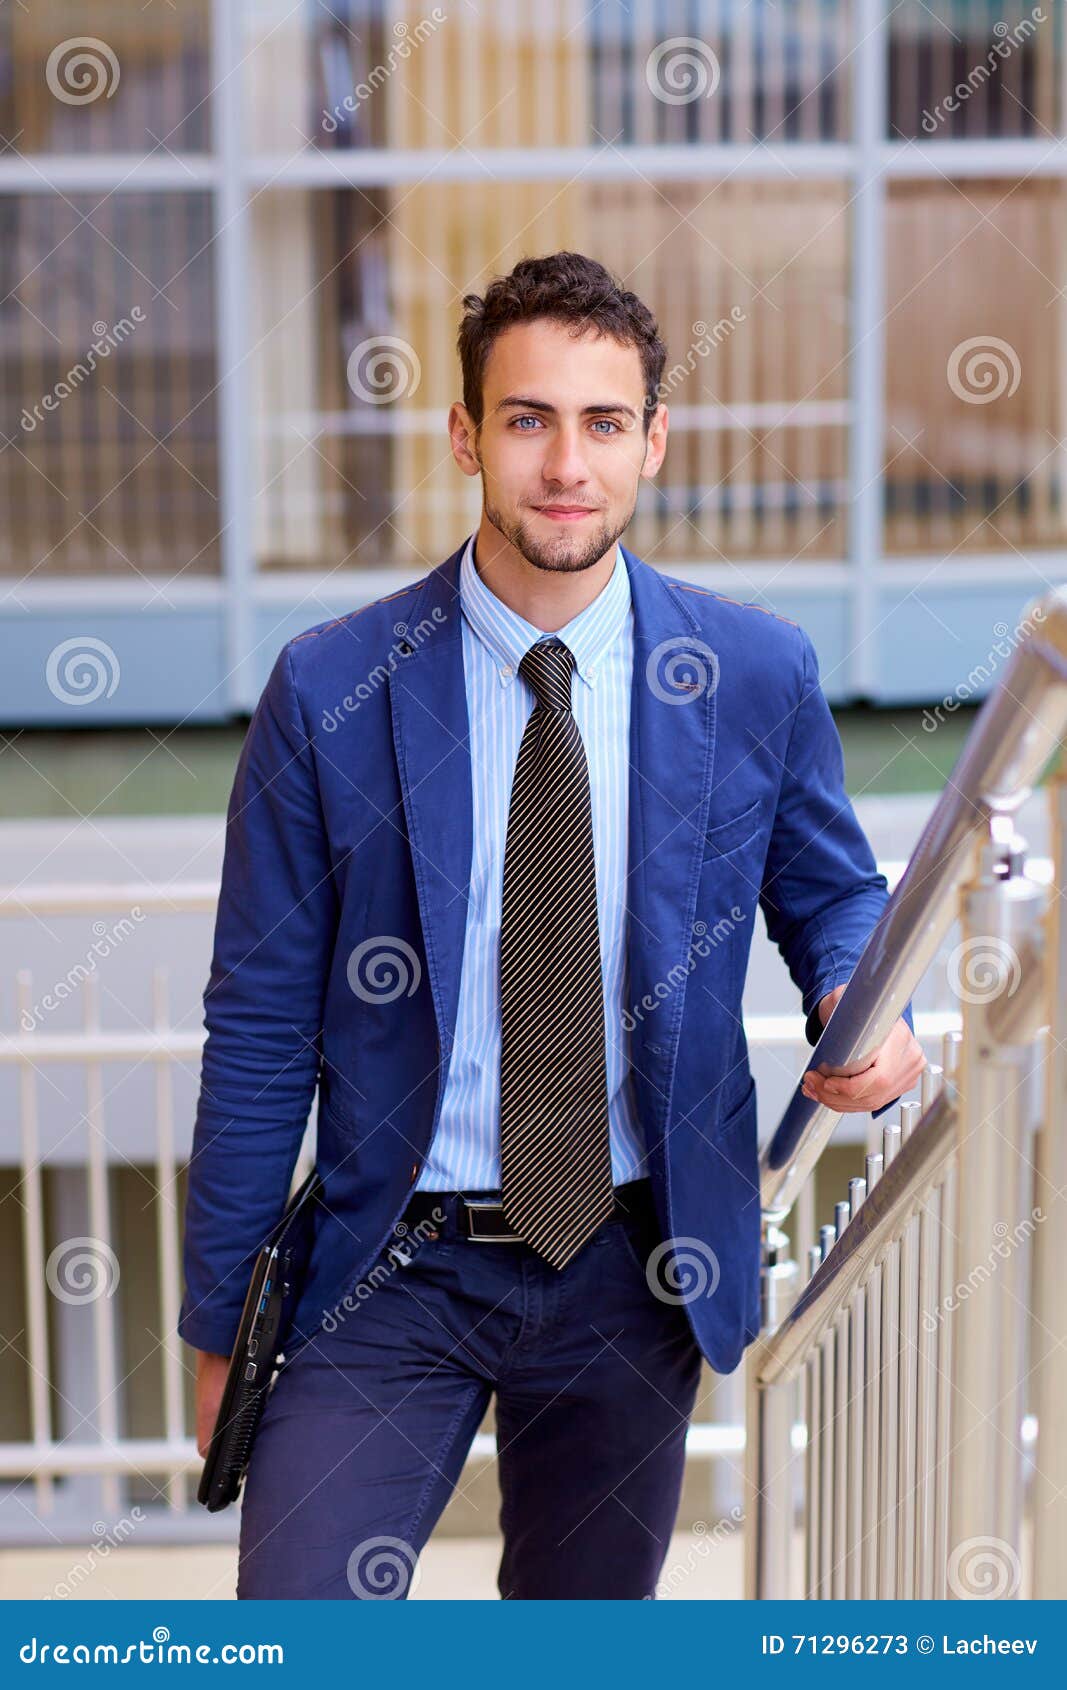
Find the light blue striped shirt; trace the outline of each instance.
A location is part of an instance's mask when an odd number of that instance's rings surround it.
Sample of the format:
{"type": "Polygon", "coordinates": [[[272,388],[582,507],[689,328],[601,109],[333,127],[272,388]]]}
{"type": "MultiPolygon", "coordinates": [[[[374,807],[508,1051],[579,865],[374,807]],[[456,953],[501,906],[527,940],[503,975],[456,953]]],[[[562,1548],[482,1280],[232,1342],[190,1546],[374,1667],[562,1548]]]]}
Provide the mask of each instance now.
{"type": "Polygon", "coordinates": [[[630,1065],[630,1035],[622,1023],[628,986],[626,962],[630,701],[633,654],[633,613],[627,568],[618,545],[613,573],[596,598],[552,637],[528,622],[495,595],[475,569],[473,534],[464,549],[459,574],[463,656],[470,735],[473,817],[471,881],[454,1044],[437,1131],[416,1188],[500,1191],[499,1122],[500,1053],[499,950],[504,852],[511,788],[522,735],[537,699],[517,668],[530,645],[549,637],[561,638],[576,655],[571,706],[584,744],[589,772],[605,1014],[609,1120],[613,1180],[616,1185],[647,1174],[646,1147],[638,1123],[630,1065]]]}

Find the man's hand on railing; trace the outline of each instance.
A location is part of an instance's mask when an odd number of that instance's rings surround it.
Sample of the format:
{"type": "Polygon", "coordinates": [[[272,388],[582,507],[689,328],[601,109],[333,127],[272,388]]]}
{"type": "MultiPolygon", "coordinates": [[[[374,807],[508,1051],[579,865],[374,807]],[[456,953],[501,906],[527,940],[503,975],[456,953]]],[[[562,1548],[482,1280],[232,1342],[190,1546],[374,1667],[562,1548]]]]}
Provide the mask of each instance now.
{"type": "MultiPolygon", "coordinates": [[[[835,1075],[827,1062],[805,1072],[801,1086],[805,1096],[839,1113],[873,1111],[905,1093],[913,1086],[926,1065],[926,1059],[921,1047],[904,1018],[900,1017],[877,1051],[871,1064],[860,1073],[851,1076],[835,1075]]],[[[847,985],[843,984],[836,987],[819,1001],[819,1015],[824,1027],[847,985]]]]}

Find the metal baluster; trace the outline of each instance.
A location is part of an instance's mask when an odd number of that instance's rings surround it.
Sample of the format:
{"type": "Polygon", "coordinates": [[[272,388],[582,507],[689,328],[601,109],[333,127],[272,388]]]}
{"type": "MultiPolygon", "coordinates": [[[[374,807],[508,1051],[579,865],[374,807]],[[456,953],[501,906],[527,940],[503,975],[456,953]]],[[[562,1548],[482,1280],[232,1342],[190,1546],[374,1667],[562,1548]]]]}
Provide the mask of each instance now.
{"type": "MultiPolygon", "coordinates": [[[[833,1548],[831,1595],[836,1599],[844,1598],[847,1554],[848,1410],[851,1391],[850,1380],[850,1312],[847,1306],[842,1308],[833,1324],[832,1338],[835,1348],[835,1386],[834,1407],[835,1427],[833,1484],[834,1488],[833,1548]]],[[[835,1238],[841,1239],[849,1221],[849,1203],[841,1201],[835,1205],[835,1238]]]]}
{"type": "MultiPolygon", "coordinates": [[[[913,1214],[904,1226],[899,1243],[899,1316],[897,1424],[898,1428],[898,1479],[900,1494],[897,1537],[896,1597],[910,1600],[914,1595],[915,1503],[916,1451],[915,1447],[917,1354],[919,1218],[913,1214]]],[[[901,1145],[907,1142],[919,1122],[920,1104],[908,1101],[900,1106],[901,1145]]]]}
{"type": "Polygon", "coordinates": [[[921,1205],[919,1237],[916,1420],[915,1596],[920,1599],[933,1598],[935,1416],[937,1385],[937,1335],[941,1312],[937,1307],[941,1245],[940,1191],[935,1188],[921,1205]]]}
{"type": "MultiPolygon", "coordinates": [[[[861,1286],[852,1296],[849,1318],[850,1339],[849,1390],[847,1417],[847,1504],[845,1596],[857,1600],[861,1593],[862,1515],[864,1442],[864,1419],[866,1395],[865,1358],[865,1292],[861,1286]]],[[[866,1194],[866,1181],[860,1177],[849,1180],[849,1221],[858,1216],[866,1194]]]]}
{"type": "MultiPolygon", "coordinates": [[[[882,1361],[880,1403],[878,1546],[879,1597],[891,1600],[895,1594],[897,1513],[898,1499],[897,1425],[899,1323],[899,1248],[895,1240],[887,1246],[882,1266],[882,1287],[881,1336],[882,1361]]],[[[887,1124],[883,1129],[883,1169],[891,1167],[900,1143],[900,1126],[887,1124]]]]}
{"type": "MultiPolygon", "coordinates": [[[[831,1596],[834,1545],[832,1527],[834,1516],[834,1394],[835,1337],[832,1329],[821,1342],[819,1352],[821,1374],[820,1383],[820,1441],[821,1445],[819,1506],[821,1515],[818,1595],[824,1599],[831,1596]]],[[[821,1257],[825,1261],[833,1247],[835,1236],[833,1227],[823,1226],[820,1230],[821,1257]]]]}
{"type": "MultiPolygon", "coordinates": [[[[958,1235],[955,1277],[969,1288],[953,1315],[953,1460],[948,1547],[950,1562],[958,1547],[976,1538],[1000,1538],[1017,1556],[1020,1544],[1022,1463],[1019,1445],[1023,1379],[1015,1335],[1021,1323],[1010,1275],[994,1249],[1010,1227],[1019,1223],[1020,1161],[1028,1154],[1025,1083],[1043,1039],[1041,996],[1032,996],[1033,975],[1022,959],[1038,954],[1047,889],[1022,873],[1026,849],[1010,814],[993,813],[974,879],[961,895],[962,948],[977,984],[961,992],[964,1033],[960,1062],[960,1109],[957,1123],[958,1235]]],[[[970,1595],[965,1565],[949,1581],[949,1596],[970,1595]]],[[[998,1595],[1019,1595],[1018,1578],[1010,1578],[998,1595]]]]}
{"type": "MultiPolygon", "coordinates": [[[[878,1516],[879,1424],[882,1356],[881,1333],[881,1266],[875,1263],[864,1285],[865,1355],[864,1481],[862,1491],[861,1595],[872,1600],[878,1593],[878,1516]]],[[[870,1195],[882,1174],[883,1156],[879,1151],[866,1157],[866,1192],[870,1195]]]]}
{"type": "MultiPolygon", "coordinates": [[[[805,1597],[814,1600],[818,1579],[819,1557],[819,1534],[821,1518],[820,1499],[820,1465],[822,1449],[820,1433],[820,1404],[819,1395],[821,1379],[820,1357],[818,1351],[808,1357],[805,1368],[806,1388],[806,1414],[805,1511],[806,1521],[805,1597]]],[[[822,1260],[820,1247],[813,1246],[808,1249],[808,1282],[814,1278],[822,1260]]]]}
{"type": "MultiPolygon", "coordinates": [[[[1047,1055],[1044,1118],[1035,1148],[1037,1170],[1036,1201],[1042,1219],[1035,1238],[1033,1396],[1039,1425],[1032,1495],[1033,1527],[1033,1579],[1030,1594],[1037,1599],[1062,1598],[1067,1590],[1067,1442],[1062,1429],[1063,1404],[1067,1403],[1067,1304],[1063,1292],[1061,1191],[1067,1188],[1067,1067],[1067,908],[1061,896],[1051,900],[1047,916],[1046,952],[1047,992],[1050,1008],[1050,1041],[1047,1055]]],[[[1067,775],[1061,767],[1048,783],[1054,886],[1062,890],[1067,883],[1067,775]]]]}
{"type": "MultiPolygon", "coordinates": [[[[938,1280],[938,1305],[941,1312],[936,1338],[937,1386],[935,1408],[934,1537],[933,1554],[933,1599],[946,1599],[947,1593],[948,1542],[952,1435],[952,1330],[950,1306],[955,1265],[955,1238],[958,1227],[957,1184],[953,1158],[939,1184],[939,1209],[941,1224],[941,1243],[938,1280]]],[[[942,1084],[957,1090],[962,1032],[951,1029],[942,1036],[942,1084]]]]}

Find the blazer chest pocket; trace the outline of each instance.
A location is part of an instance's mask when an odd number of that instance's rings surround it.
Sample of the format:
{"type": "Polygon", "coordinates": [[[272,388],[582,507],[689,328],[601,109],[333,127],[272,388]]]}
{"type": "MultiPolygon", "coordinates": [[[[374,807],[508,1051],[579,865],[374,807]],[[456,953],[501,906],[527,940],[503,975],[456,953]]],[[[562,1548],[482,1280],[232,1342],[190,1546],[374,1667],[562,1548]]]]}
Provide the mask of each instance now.
{"type": "Polygon", "coordinates": [[[762,803],[758,798],[737,814],[705,830],[704,860],[725,855],[735,850],[749,840],[758,828],[762,803]]]}

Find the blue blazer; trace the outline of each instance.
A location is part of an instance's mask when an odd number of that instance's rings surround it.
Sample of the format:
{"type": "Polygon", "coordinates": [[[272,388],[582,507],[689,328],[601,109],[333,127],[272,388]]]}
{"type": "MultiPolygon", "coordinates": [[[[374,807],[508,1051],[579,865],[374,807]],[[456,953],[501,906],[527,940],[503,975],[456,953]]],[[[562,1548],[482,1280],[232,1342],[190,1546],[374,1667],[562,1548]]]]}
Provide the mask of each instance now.
{"type": "MultiPolygon", "coordinates": [[[[309,1272],[295,1309],[287,1356],[296,1353],[372,1265],[406,1204],[434,1133],[454,1036],[472,849],[471,775],[458,589],[460,548],[421,579],[359,610],[296,635],[279,652],[242,746],[230,802],[212,962],[204,1000],[205,1043],[186,1206],[180,1335],[197,1349],[230,1353],[258,1243],[281,1214],[318,1084],[317,1165],[326,1185],[309,1272]]],[[[634,1084],[662,1237],[711,1264],[710,1291],[684,1303],[701,1351],[716,1371],[731,1372],[758,1331],[760,1218],[756,1104],[740,1010],[757,902],[801,995],[811,1044],[818,1036],[817,1000],[850,976],[889,893],[843,787],[843,758],[808,634],[788,618],[667,576],[624,547],[635,620],[629,809],[628,946],[634,1084]]]]}

